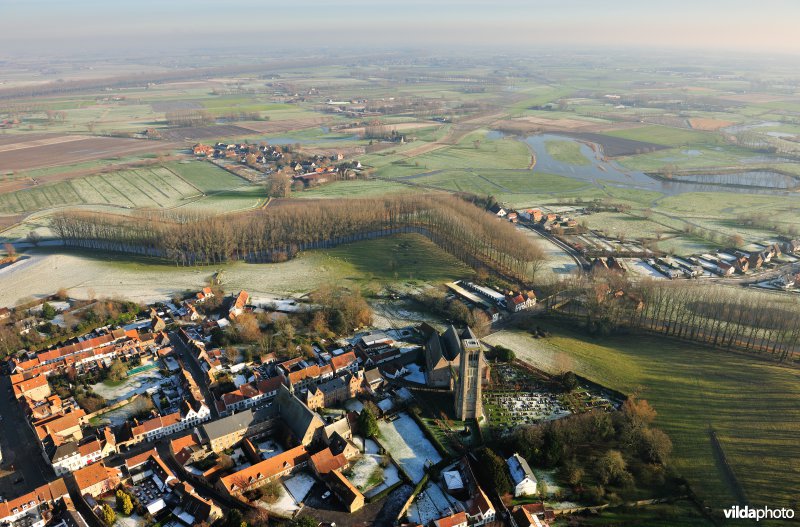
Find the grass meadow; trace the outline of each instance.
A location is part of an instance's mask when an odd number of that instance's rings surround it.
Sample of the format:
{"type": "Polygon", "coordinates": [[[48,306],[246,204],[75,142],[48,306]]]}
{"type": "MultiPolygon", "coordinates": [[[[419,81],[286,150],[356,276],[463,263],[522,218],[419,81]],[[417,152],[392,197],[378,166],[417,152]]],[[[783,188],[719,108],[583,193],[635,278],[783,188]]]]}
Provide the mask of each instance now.
{"type": "Polygon", "coordinates": [[[658,412],[657,422],[670,436],[674,444],[673,463],[707,505],[718,510],[735,503],[734,495],[711,446],[709,426],[715,429],[736,475],[752,503],[786,507],[797,501],[797,485],[800,480],[800,444],[796,440],[800,427],[800,371],[766,362],[750,356],[723,352],[658,337],[628,335],[593,339],[560,325],[552,324],[552,338],[535,340],[525,332],[513,330],[500,332],[488,338],[489,343],[505,345],[515,350],[518,357],[549,372],[571,370],[594,381],[629,394],[636,392],[651,403],[658,412]]]}

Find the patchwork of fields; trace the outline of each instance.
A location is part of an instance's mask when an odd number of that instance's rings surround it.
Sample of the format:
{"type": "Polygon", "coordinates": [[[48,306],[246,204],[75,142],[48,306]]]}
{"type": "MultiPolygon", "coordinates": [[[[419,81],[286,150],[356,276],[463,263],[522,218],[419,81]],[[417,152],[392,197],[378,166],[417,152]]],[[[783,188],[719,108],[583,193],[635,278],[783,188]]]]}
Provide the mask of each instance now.
{"type": "Polygon", "coordinates": [[[208,193],[218,193],[225,189],[232,189],[243,186],[247,182],[209,163],[202,162],[172,163],[167,167],[144,167],[66,180],[8,193],[0,194],[0,214],[21,214],[63,207],[87,205],[108,205],[127,208],[168,208],[178,206],[203,197],[208,193]]]}

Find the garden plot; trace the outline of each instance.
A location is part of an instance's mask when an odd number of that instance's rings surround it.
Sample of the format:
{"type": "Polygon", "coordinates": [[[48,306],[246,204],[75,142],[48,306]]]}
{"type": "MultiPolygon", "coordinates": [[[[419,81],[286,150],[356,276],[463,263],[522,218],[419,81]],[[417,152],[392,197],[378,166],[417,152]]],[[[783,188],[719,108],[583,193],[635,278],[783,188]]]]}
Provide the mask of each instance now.
{"type": "Polygon", "coordinates": [[[151,369],[127,378],[118,384],[104,381],[92,386],[93,391],[107,400],[111,403],[119,400],[128,398],[136,394],[144,394],[148,389],[157,387],[163,383],[165,379],[158,369],[151,369]]]}
{"type": "Polygon", "coordinates": [[[96,419],[98,423],[107,423],[113,427],[122,426],[133,417],[141,413],[149,407],[147,397],[139,397],[130,403],[114,410],[99,415],[91,421],[93,425],[96,419]]]}
{"type": "Polygon", "coordinates": [[[429,482],[416,498],[409,508],[408,513],[408,518],[413,524],[426,525],[433,521],[448,515],[456,511],[455,503],[446,495],[436,483],[429,482]]]}
{"type": "Polygon", "coordinates": [[[355,462],[351,468],[346,471],[345,476],[368,498],[373,496],[394,485],[400,481],[399,471],[395,465],[386,457],[376,454],[365,454],[355,462]],[[388,464],[385,468],[381,466],[381,462],[385,460],[388,464]]]}
{"type": "Polygon", "coordinates": [[[301,503],[305,498],[315,484],[316,480],[310,474],[303,472],[305,473],[300,473],[284,481],[284,485],[285,487],[297,503],[301,503]]]}
{"type": "Polygon", "coordinates": [[[378,425],[380,432],[379,442],[387,452],[415,484],[423,478],[426,466],[435,464],[442,460],[436,449],[424,435],[422,431],[416,423],[409,415],[404,413],[400,415],[398,419],[390,422],[380,421],[378,425]]]}

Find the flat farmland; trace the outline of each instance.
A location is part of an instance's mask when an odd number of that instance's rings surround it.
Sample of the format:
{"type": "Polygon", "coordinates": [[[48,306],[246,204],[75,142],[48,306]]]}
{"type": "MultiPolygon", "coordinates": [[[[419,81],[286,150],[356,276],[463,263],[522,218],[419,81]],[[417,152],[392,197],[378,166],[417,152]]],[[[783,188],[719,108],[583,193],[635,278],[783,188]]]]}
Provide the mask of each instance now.
{"type": "Polygon", "coordinates": [[[21,214],[68,206],[91,205],[112,205],[129,208],[163,208],[175,206],[185,199],[200,196],[201,192],[195,186],[165,167],[156,167],[122,171],[68,180],[0,195],[0,214],[21,214]]]}
{"type": "Polygon", "coordinates": [[[171,141],[190,141],[239,137],[252,134],[253,130],[234,125],[209,125],[211,126],[184,127],[163,129],[159,130],[159,134],[164,138],[171,141]]]}
{"type": "Polygon", "coordinates": [[[36,134],[22,134],[0,138],[0,172],[12,171],[54,166],[61,166],[101,159],[114,158],[139,153],[170,150],[181,145],[174,143],[110,137],[96,137],[81,135],[36,134]]]}

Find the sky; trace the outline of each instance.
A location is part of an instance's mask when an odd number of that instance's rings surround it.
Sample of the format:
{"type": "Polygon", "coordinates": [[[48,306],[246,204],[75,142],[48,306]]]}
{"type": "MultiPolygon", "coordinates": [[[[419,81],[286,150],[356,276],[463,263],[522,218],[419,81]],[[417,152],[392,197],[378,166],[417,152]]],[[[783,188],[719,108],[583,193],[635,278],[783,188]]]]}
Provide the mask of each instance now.
{"type": "Polygon", "coordinates": [[[0,0],[0,19],[4,30],[0,34],[0,54],[21,56],[48,53],[59,56],[114,50],[181,51],[203,48],[259,47],[284,48],[354,47],[368,49],[484,47],[488,48],[566,46],[590,49],[598,47],[729,50],[800,55],[800,0],[671,0],[663,3],[650,0],[327,0],[136,0],[0,0]]]}

